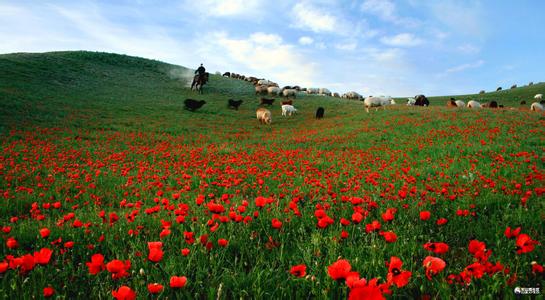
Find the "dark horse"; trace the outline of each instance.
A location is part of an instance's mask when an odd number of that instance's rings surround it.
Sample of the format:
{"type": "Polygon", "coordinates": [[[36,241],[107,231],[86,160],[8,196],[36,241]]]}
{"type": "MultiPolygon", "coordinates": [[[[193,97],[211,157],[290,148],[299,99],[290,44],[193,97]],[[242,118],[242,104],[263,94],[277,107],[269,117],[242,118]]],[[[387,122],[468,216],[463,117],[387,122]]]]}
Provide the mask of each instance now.
{"type": "Polygon", "coordinates": [[[196,90],[200,93],[202,93],[202,88],[208,81],[209,77],[209,73],[207,72],[203,74],[198,74],[194,76],[191,86],[191,90],[196,90]]]}

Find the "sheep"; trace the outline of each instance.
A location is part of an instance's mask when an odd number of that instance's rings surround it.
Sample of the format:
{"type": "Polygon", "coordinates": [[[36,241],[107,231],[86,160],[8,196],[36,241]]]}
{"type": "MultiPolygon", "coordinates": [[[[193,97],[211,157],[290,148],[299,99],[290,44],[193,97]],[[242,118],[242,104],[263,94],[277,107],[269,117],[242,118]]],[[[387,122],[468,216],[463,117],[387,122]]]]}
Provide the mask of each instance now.
{"type": "Polygon", "coordinates": [[[460,108],[461,107],[465,107],[465,103],[464,102],[460,100],[456,100],[455,102],[456,106],[460,108]]]}
{"type": "Polygon", "coordinates": [[[355,91],[351,91],[344,94],[343,93],[343,98],[351,99],[356,100],[358,100],[362,98],[362,96],[356,92],[355,91]]]}
{"type": "Polygon", "coordinates": [[[319,93],[319,89],[317,88],[307,88],[306,91],[307,94],[317,94],[319,93]]]}
{"type": "Polygon", "coordinates": [[[273,97],[272,99],[266,98],[260,98],[260,105],[269,105],[269,106],[273,104],[275,100],[273,97]]]}
{"type": "Polygon", "coordinates": [[[268,94],[273,95],[279,95],[280,93],[280,88],[272,86],[269,86],[267,89],[268,94]]]}
{"type": "Polygon", "coordinates": [[[262,94],[267,93],[267,86],[263,85],[256,85],[255,88],[255,92],[256,96],[258,94],[262,94]]]}
{"type": "Polygon", "coordinates": [[[488,107],[491,108],[498,108],[498,103],[496,101],[492,101],[490,102],[488,107]]]}
{"type": "Polygon", "coordinates": [[[297,113],[297,109],[295,108],[291,105],[282,105],[282,116],[291,116],[293,114],[297,113]]]}
{"type": "Polygon", "coordinates": [[[325,111],[323,107],[319,107],[316,112],[316,119],[320,119],[324,117],[324,111],[325,111]]]}
{"type": "Polygon", "coordinates": [[[296,85],[297,86],[293,86],[292,89],[294,89],[299,92],[300,90],[301,92],[301,87],[296,85]]]}
{"type": "Polygon", "coordinates": [[[257,84],[260,85],[264,85],[268,86],[271,85],[272,82],[268,80],[264,79],[259,79],[261,80],[258,80],[257,84]]]}
{"type": "Polygon", "coordinates": [[[331,92],[326,88],[319,88],[318,93],[320,95],[330,96],[331,94],[331,92]]]}
{"type": "Polygon", "coordinates": [[[531,104],[531,106],[530,110],[533,111],[544,111],[545,109],[545,107],[541,104],[537,102],[535,102],[531,104]]]}
{"type": "Polygon", "coordinates": [[[224,72],[222,76],[225,77],[230,77],[231,75],[231,73],[229,72],[225,72],[225,74],[224,72]]]}
{"type": "Polygon", "coordinates": [[[258,108],[256,111],[256,116],[258,120],[261,124],[266,124],[270,125],[272,122],[271,112],[267,109],[263,108],[258,108]]]}
{"type": "Polygon", "coordinates": [[[333,94],[332,92],[332,97],[340,98],[340,94],[336,92],[334,92],[333,94]]]}
{"type": "Polygon", "coordinates": [[[385,110],[385,106],[390,105],[396,104],[394,100],[389,96],[385,96],[375,97],[369,96],[371,97],[367,97],[364,101],[364,105],[366,109],[367,113],[369,113],[369,107],[375,107],[377,112],[379,106],[384,106],[385,110]]]}
{"type": "Polygon", "coordinates": [[[292,96],[295,98],[296,96],[296,92],[298,92],[294,89],[286,89],[282,91],[283,96],[287,98],[287,97],[292,96]]]}
{"type": "Polygon", "coordinates": [[[541,94],[536,94],[534,97],[535,100],[542,100],[543,95],[541,94]]]}
{"type": "Polygon", "coordinates": [[[238,100],[228,99],[228,108],[232,108],[236,110],[238,110],[239,106],[242,104],[243,100],[238,100]]]}
{"type": "Polygon", "coordinates": [[[473,100],[469,100],[471,101],[468,101],[467,106],[468,108],[472,108],[476,109],[481,108],[481,104],[478,102],[473,100]]]}
{"type": "Polygon", "coordinates": [[[497,91],[501,91],[502,89],[502,87],[499,87],[495,90],[497,91]]]}
{"type": "Polygon", "coordinates": [[[514,89],[517,88],[517,84],[513,84],[515,85],[512,85],[510,89],[514,89]]]}
{"type": "Polygon", "coordinates": [[[455,101],[456,100],[451,100],[453,99],[447,101],[447,107],[457,107],[457,105],[455,101]]]}
{"type": "Polygon", "coordinates": [[[412,98],[406,98],[408,99],[407,104],[409,106],[429,106],[429,100],[423,95],[418,95],[412,98]]]}
{"type": "Polygon", "coordinates": [[[199,100],[189,99],[189,98],[184,101],[184,105],[185,109],[192,111],[194,111],[198,109],[203,106],[206,102],[203,100],[199,100]]]}

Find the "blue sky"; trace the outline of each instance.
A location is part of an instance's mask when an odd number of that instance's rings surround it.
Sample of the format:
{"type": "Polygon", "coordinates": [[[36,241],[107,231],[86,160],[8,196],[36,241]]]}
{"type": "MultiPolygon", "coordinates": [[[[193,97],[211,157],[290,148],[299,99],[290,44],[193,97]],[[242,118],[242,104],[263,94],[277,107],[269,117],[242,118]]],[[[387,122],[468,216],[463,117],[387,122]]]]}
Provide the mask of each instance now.
{"type": "Polygon", "coordinates": [[[273,80],[282,85],[299,85],[309,87],[325,87],[338,92],[356,91],[364,95],[412,96],[416,94],[441,95],[475,93],[482,89],[489,91],[499,86],[523,85],[544,80],[545,48],[545,0],[502,1],[430,0],[337,0],[290,1],[286,0],[189,0],[167,1],[136,0],[130,1],[48,1],[0,0],[0,53],[72,50],[88,50],[120,53],[155,59],[192,68],[203,62],[209,71],[229,71],[273,80]]]}

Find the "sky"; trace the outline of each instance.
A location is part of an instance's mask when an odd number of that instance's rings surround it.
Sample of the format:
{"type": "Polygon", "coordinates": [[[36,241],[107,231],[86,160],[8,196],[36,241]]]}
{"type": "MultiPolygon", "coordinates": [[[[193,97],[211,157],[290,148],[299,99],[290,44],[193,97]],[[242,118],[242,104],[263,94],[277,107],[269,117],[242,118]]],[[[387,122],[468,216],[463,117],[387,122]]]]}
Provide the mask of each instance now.
{"type": "Polygon", "coordinates": [[[231,72],[272,80],[282,85],[299,85],[303,87],[323,87],[339,93],[355,91],[363,95],[413,96],[417,94],[434,95],[450,95],[476,93],[480,91],[545,81],[545,0],[498,1],[494,0],[471,1],[467,0],[310,0],[297,1],[283,0],[179,0],[153,1],[149,0],[51,1],[0,0],[0,53],[84,50],[118,53],[154,59],[194,69],[202,62],[209,72],[231,72]]]}

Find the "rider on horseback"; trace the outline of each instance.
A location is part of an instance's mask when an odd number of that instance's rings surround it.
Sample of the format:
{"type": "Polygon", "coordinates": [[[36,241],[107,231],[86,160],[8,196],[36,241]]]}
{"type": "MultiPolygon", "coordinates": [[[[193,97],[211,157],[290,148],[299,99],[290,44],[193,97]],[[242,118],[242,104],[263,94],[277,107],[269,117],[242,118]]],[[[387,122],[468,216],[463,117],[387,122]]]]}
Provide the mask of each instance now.
{"type": "Polygon", "coordinates": [[[206,71],[205,68],[204,69],[202,62],[195,72],[195,74],[198,74],[200,76],[204,75],[205,71],[206,71]]]}

